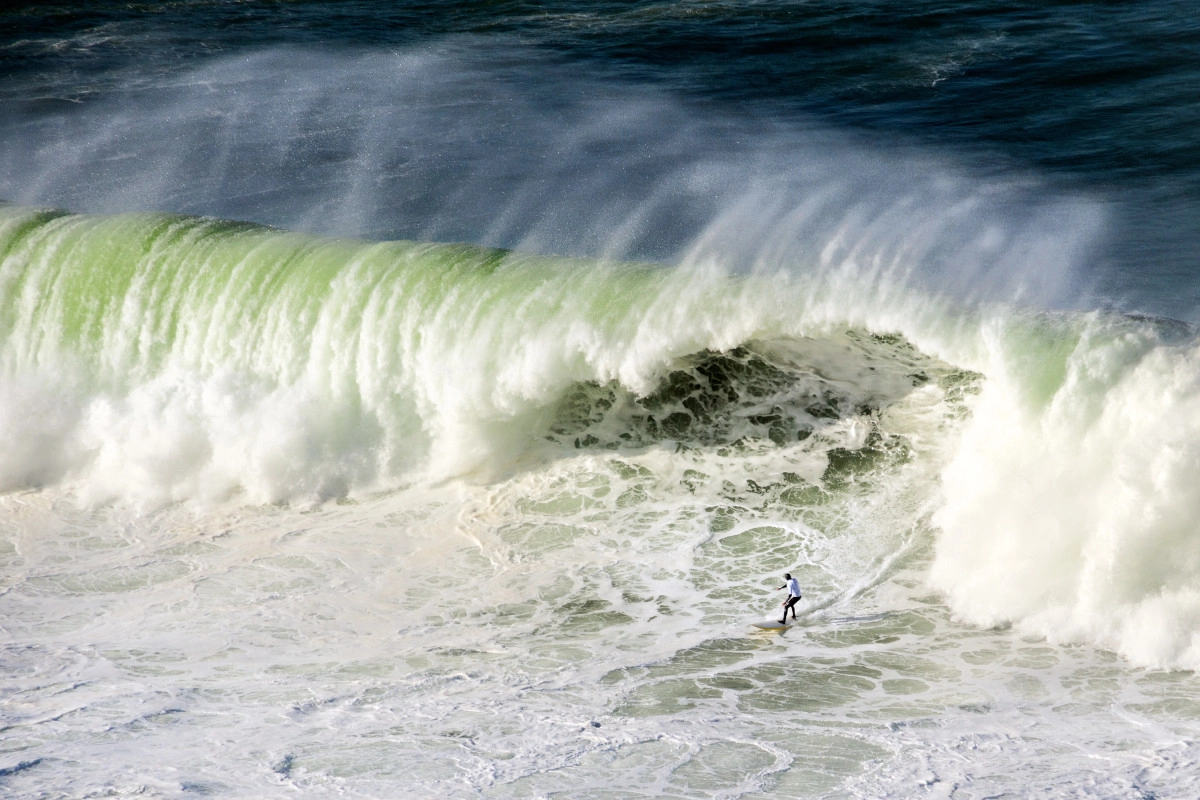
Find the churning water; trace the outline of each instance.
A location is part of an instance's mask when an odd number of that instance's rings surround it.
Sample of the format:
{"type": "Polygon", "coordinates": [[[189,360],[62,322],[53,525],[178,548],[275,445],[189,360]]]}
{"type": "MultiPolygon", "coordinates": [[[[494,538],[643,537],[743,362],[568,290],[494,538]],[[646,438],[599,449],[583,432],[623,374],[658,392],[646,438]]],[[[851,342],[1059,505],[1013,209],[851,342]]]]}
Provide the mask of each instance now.
{"type": "Polygon", "coordinates": [[[1195,110],[1159,83],[1185,67],[1128,31],[1159,32],[1165,2],[1087,24],[1087,6],[1018,11],[978,3],[922,17],[885,4],[862,11],[780,4],[654,4],[642,8],[375,10],[368,4],[299,3],[289,10],[196,1],[159,11],[10,12],[5,36],[0,226],[0,783],[13,797],[642,797],[1190,797],[1197,791],[1200,700],[1200,351],[1193,325],[1197,284],[1188,269],[1197,173],[1178,128],[1195,110]],[[755,633],[749,624],[778,614],[784,571],[805,589],[798,622],[783,634],[755,633]],[[1086,126],[1099,80],[1143,125],[1086,126]],[[1097,51],[1125,68],[1088,73],[1076,60],[1097,51]],[[1049,45],[1062,87],[1028,63],[1049,45]],[[1163,96],[1179,103],[1176,118],[1158,117],[1163,96]],[[690,56],[655,61],[683,40],[690,56]],[[1059,102],[1056,119],[1027,94],[1059,102]]]}

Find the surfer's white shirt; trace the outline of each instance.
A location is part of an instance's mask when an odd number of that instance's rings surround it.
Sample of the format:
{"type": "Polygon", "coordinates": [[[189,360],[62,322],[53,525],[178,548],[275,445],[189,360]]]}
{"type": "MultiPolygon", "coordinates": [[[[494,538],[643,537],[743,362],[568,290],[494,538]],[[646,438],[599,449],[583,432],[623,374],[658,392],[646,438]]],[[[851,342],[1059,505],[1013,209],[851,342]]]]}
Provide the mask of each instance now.
{"type": "Polygon", "coordinates": [[[801,597],[801,591],[797,579],[793,578],[789,578],[787,581],[786,586],[789,591],[789,595],[795,597],[801,597]]]}

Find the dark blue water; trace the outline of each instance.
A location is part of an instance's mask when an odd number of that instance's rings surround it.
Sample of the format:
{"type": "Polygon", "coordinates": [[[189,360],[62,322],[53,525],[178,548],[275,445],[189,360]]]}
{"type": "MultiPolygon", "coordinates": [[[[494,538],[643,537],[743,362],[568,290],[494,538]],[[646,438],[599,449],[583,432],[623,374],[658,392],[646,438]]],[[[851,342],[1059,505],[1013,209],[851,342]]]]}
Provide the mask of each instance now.
{"type": "MultiPolygon", "coordinates": [[[[468,240],[504,246],[634,258],[672,259],[747,186],[818,160],[834,175],[839,161],[884,160],[897,175],[931,155],[981,183],[1036,183],[1032,194],[1009,195],[1008,204],[1032,207],[1045,195],[1083,197],[1105,210],[1103,229],[1085,259],[1080,302],[1194,319],[1200,304],[1196,227],[1200,182],[1200,22],[1186,4],[1166,1],[1134,4],[1091,2],[974,2],[931,4],[888,2],[547,3],[185,2],[163,6],[97,3],[36,6],[0,15],[1,197],[20,203],[47,203],[88,211],[166,210],[234,217],[331,234],[468,240]]],[[[775,191],[796,196],[806,179],[794,176],[775,191]]]]}

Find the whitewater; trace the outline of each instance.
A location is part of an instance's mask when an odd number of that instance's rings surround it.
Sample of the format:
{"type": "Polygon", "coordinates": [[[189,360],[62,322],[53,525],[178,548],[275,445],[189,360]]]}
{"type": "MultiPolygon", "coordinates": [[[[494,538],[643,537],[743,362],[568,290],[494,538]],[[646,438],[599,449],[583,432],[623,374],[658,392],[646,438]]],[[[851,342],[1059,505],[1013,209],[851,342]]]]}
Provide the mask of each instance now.
{"type": "Polygon", "coordinates": [[[1112,278],[1092,270],[1107,248],[1113,205],[1023,170],[842,133],[825,125],[713,121],[671,97],[580,80],[589,96],[560,116],[533,114],[563,83],[531,76],[546,64],[507,42],[514,75],[473,40],[356,58],[280,48],[219,59],[65,120],[34,119],[6,142],[0,255],[0,784],[11,797],[837,797],[1193,797],[1200,763],[1200,538],[1200,344],[1192,324],[1107,303],[1112,278]],[[804,588],[798,623],[782,634],[755,633],[749,624],[777,615],[785,571],[804,588]],[[205,98],[239,89],[234,111],[215,118],[205,98]],[[369,93],[380,117],[364,127],[355,115],[369,93]],[[431,155],[447,137],[455,157],[431,155]]]}

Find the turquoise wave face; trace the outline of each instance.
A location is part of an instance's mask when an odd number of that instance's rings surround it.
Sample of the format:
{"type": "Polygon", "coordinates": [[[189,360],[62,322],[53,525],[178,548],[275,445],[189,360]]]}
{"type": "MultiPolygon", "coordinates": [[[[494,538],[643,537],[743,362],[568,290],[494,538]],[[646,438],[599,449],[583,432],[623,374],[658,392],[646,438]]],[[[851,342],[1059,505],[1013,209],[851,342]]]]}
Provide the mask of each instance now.
{"type": "MultiPolygon", "coordinates": [[[[728,275],[708,270],[531,256],[463,245],[331,240],[224,221],[161,215],[83,216],[7,207],[0,225],[5,280],[0,315],[4,344],[0,360],[24,402],[51,392],[62,399],[40,438],[60,442],[56,466],[13,464],[10,482],[38,482],[73,460],[84,464],[136,427],[151,441],[161,432],[168,449],[192,454],[196,463],[178,468],[187,476],[232,458],[239,447],[273,463],[287,476],[264,500],[342,494],[420,473],[456,475],[505,469],[516,456],[551,442],[566,448],[636,449],[664,444],[717,450],[752,443],[787,448],[847,419],[874,415],[923,384],[962,382],[966,374],[921,355],[902,337],[830,330],[829,308],[798,316],[793,305],[813,289],[779,278],[728,275]],[[90,427],[102,443],[83,443],[81,427],[90,427]],[[327,474],[315,484],[301,475],[327,474]]],[[[218,492],[250,489],[246,477],[227,477],[218,492]]]]}

